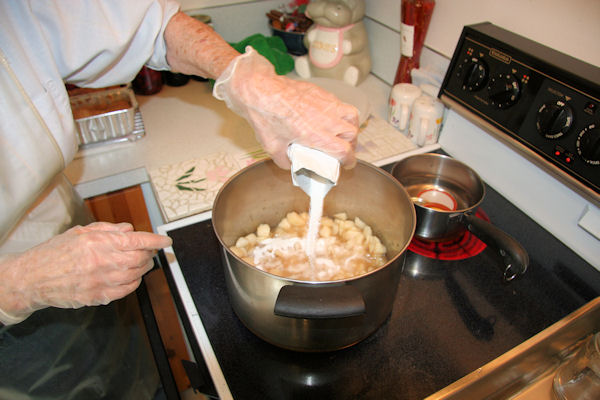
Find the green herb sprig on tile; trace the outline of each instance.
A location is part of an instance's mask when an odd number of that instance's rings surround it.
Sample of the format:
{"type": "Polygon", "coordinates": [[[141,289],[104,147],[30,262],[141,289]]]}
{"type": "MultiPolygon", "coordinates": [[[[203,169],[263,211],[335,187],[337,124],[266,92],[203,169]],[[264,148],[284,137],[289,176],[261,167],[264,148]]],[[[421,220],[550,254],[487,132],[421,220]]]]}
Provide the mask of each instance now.
{"type": "Polygon", "coordinates": [[[207,189],[198,187],[190,186],[195,184],[206,180],[206,178],[185,180],[191,177],[195,169],[195,166],[189,169],[190,170],[185,171],[183,175],[176,179],[175,185],[178,190],[185,191],[204,191],[207,189]]]}

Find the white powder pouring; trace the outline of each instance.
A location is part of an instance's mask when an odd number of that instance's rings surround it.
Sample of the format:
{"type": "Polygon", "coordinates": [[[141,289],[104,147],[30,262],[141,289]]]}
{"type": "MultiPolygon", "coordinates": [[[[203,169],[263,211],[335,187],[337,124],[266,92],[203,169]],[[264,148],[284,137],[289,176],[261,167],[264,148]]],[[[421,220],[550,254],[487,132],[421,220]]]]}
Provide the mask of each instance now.
{"type": "Polygon", "coordinates": [[[313,183],[311,186],[309,216],[309,224],[306,237],[306,252],[311,266],[314,270],[315,262],[315,248],[320,226],[320,222],[323,214],[323,205],[325,196],[331,187],[326,184],[317,184],[313,183]]]}
{"type": "Polygon", "coordinates": [[[315,248],[322,216],[324,200],[331,188],[336,185],[339,178],[340,168],[340,164],[337,159],[321,151],[297,144],[293,143],[288,147],[288,156],[291,162],[291,171],[292,181],[294,185],[300,187],[310,198],[309,221],[309,226],[307,231],[305,248],[311,267],[314,273],[315,259],[315,248]]]}

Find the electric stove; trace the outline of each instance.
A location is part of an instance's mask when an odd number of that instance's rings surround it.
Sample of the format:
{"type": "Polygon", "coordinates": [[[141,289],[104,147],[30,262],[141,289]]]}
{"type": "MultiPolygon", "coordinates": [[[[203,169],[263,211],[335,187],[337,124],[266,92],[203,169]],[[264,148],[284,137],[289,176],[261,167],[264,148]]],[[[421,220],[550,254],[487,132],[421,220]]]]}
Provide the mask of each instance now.
{"type": "Polygon", "coordinates": [[[186,286],[195,310],[206,336],[199,337],[191,321],[183,321],[196,360],[204,360],[221,398],[250,399],[418,399],[430,395],[499,356],[578,308],[600,294],[600,273],[491,188],[486,186],[486,196],[480,208],[482,216],[517,239],[528,251],[530,258],[529,270],[516,281],[505,283],[502,278],[502,262],[499,256],[469,233],[450,242],[434,244],[435,250],[421,248],[429,246],[414,240],[408,251],[402,277],[391,315],[376,332],[358,344],[339,351],[323,353],[299,353],[278,348],[258,338],[239,321],[229,303],[221,256],[221,248],[212,228],[209,213],[175,224],[165,231],[173,240],[170,264],[165,270],[174,292],[181,316],[189,316],[190,308],[180,296],[182,283],[186,286]],[[200,349],[206,338],[212,350],[200,349]],[[175,263],[181,271],[173,275],[175,263]]]}

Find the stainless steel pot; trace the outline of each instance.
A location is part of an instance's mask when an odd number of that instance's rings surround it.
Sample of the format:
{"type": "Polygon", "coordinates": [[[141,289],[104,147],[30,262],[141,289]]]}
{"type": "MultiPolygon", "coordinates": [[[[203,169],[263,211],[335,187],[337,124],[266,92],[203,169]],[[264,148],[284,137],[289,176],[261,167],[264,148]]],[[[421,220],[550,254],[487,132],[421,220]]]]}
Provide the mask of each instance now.
{"type": "Polygon", "coordinates": [[[491,224],[475,216],[475,212],[485,197],[485,186],[476,172],[460,161],[440,154],[426,153],[408,157],[394,164],[391,174],[404,185],[414,203],[417,219],[415,236],[429,241],[441,241],[460,235],[467,229],[488,245],[496,249],[503,259],[504,265],[502,270],[504,279],[509,281],[524,273],[528,267],[529,259],[527,252],[514,238],[491,224]]]}
{"type": "Polygon", "coordinates": [[[346,211],[350,218],[358,216],[369,225],[387,248],[388,262],[380,268],[367,274],[345,280],[321,282],[298,281],[273,275],[255,268],[233,254],[229,249],[239,237],[254,231],[259,224],[264,223],[274,226],[290,211],[304,211],[309,209],[309,198],[303,191],[292,185],[290,172],[279,168],[269,159],[245,168],[226,182],[215,199],[212,214],[214,230],[223,247],[225,273],[231,305],[241,321],[259,337],[277,346],[298,351],[330,351],[350,346],[364,339],[376,330],[390,314],[401,275],[405,253],[414,233],[416,220],[414,208],[406,191],[391,175],[376,167],[360,161],[354,169],[342,171],[338,184],[327,195],[324,206],[324,216],[346,211]]]}

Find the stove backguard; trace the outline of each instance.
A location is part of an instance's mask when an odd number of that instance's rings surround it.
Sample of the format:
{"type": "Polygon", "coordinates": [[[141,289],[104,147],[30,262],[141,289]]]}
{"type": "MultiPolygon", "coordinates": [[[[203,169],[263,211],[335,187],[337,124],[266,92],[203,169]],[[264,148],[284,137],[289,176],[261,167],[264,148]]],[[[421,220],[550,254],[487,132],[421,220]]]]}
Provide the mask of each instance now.
{"type": "Polygon", "coordinates": [[[438,96],[447,106],[521,153],[596,205],[600,204],[600,108],[600,68],[590,65],[489,23],[483,23],[464,27],[438,96]]]}

